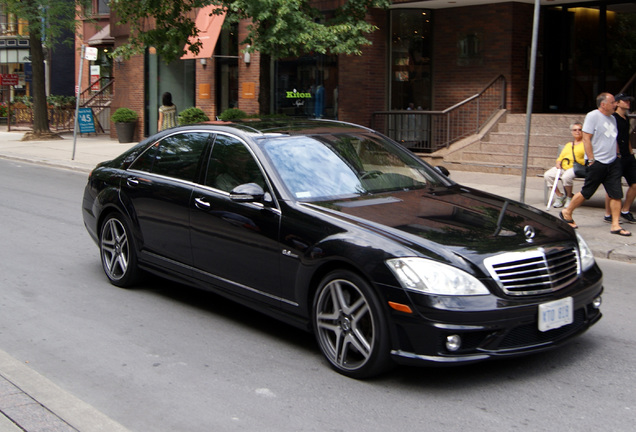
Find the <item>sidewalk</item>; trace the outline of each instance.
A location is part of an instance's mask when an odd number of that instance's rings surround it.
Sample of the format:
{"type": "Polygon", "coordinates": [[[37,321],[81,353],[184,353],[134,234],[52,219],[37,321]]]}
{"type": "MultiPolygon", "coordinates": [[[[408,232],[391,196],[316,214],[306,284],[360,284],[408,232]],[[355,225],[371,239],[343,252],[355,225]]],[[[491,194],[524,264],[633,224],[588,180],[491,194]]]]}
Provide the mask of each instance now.
{"type": "MultiPolygon", "coordinates": [[[[21,363],[0,350],[0,432],[36,431],[123,432],[124,428],[78,399],[67,393],[21,363]]],[[[105,135],[77,137],[73,159],[73,134],[65,134],[62,140],[44,141],[20,141],[25,132],[17,131],[6,132],[6,127],[0,127],[0,158],[37,164],[89,173],[99,162],[113,158],[134,144],[121,144],[105,135]]],[[[610,226],[603,222],[604,208],[604,191],[601,187],[594,197],[576,211],[574,216],[581,233],[597,257],[627,262],[636,263],[636,226],[624,222],[623,227],[634,233],[633,237],[622,237],[609,234],[610,226]]],[[[456,171],[451,173],[451,178],[458,183],[500,195],[515,200],[520,200],[522,179],[518,176],[456,171]]],[[[545,210],[543,178],[527,177],[524,202],[541,210],[545,210]]],[[[559,209],[550,209],[549,213],[558,217],[559,209]]]]}
{"type": "Polygon", "coordinates": [[[24,364],[0,350],[0,432],[9,432],[128,432],[125,428],[81,400],[63,390],[24,364]]]}
{"type": "MultiPolygon", "coordinates": [[[[106,135],[78,136],[75,145],[75,156],[73,160],[73,134],[64,134],[62,140],[44,141],[20,141],[24,132],[6,132],[6,126],[0,127],[0,157],[89,173],[99,162],[113,158],[134,144],[122,144],[106,135]]],[[[604,191],[602,186],[594,196],[575,212],[575,220],[579,227],[579,231],[588,243],[596,257],[636,263],[636,224],[623,223],[624,228],[634,233],[633,237],[624,237],[609,234],[610,226],[603,221],[604,209],[604,191]]],[[[461,184],[490,192],[518,201],[521,195],[521,177],[517,176],[473,172],[453,171],[450,178],[461,184]]],[[[525,203],[542,210],[546,210],[544,203],[544,182],[542,178],[532,176],[526,179],[525,203]]],[[[552,208],[549,212],[558,218],[559,210],[552,208]]],[[[579,190],[581,185],[575,185],[575,191],[579,190]]],[[[631,210],[636,212],[636,203],[631,210]]]]}

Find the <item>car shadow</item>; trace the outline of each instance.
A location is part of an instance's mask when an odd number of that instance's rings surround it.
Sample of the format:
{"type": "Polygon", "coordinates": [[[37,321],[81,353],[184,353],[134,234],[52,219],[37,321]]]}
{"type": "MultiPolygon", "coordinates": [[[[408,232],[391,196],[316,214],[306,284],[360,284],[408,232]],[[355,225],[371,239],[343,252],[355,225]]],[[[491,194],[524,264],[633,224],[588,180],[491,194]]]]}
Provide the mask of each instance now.
{"type": "MultiPolygon", "coordinates": [[[[585,333],[567,344],[552,350],[526,356],[495,360],[466,365],[441,367],[429,366],[410,366],[398,365],[381,376],[367,380],[367,384],[380,386],[398,385],[402,388],[417,390],[455,391],[459,388],[470,389],[505,380],[522,380],[538,376],[548,376],[564,369],[571,368],[591,357],[600,348],[592,335],[585,333]]],[[[334,373],[321,355],[313,335],[305,331],[249,308],[215,293],[175,282],[153,275],[147,275],[140,286],[130,289],[138,293],[167,299],[210,314],[229,322],[238,329],[244,329],[252,333],[258,333],[293,347],[312,357],[319,357],[326,373],[334,373]]]]}
{"type": "Polygon", "coordinates": [[[139,286],[131,289],[144,293],[177,302],[210,314],[226,321],[231,321],[233,326],[262,334],[289,343],[306,352],[318,352],[313,335],[303,330],[233,301],[213,292],[172,281],[153,275],[147,275],[139,286]]]}

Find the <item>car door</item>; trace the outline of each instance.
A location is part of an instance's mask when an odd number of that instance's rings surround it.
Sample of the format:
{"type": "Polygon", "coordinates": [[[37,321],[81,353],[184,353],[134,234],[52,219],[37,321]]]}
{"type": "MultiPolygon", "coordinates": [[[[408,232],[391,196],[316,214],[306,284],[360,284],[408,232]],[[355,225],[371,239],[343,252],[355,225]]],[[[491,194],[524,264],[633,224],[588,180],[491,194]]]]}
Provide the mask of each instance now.
{"type": "Polygon", "coordinates": [[[238,184],[255,183],[269,191],[263,171],[246,145],[236,137],[220,134],[215,137],[203,185],[195,186],[190,203],[191,239],[195,276],[222,289],[243,297],[273,304],[279,301],[280,287],[279,264],[281,254],[279,243],[280,212],[271,199],[267,202],[237,202],[231,198],[230,193],[238,184]]]}
{"type": "Polygon", "coordinates": [[[139,228],[140,234],[141,259],[159,265],[180,271],[192,264],[189,234],[189,205],[195,178],[199,175],[202,157],[208,144],[210,134],[203,132],[184,132],[171,135],[155,143],[130,166],[126,180],[122,183],[122,200],[127,201],[133,219],[139,228]]]}

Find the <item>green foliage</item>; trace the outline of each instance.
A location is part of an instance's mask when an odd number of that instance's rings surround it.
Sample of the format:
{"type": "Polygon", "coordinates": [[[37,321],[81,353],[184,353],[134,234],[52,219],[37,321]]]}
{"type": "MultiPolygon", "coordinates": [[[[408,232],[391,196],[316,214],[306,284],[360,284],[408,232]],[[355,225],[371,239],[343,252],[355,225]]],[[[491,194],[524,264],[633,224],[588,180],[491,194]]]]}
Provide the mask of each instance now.
{"type": "Polygon", "coordinates": [[[33,100],[31,96],[15,96],[12,103],[15,104],[22,104],[27,107],[31,107],[33,103],[33,100]]]}
{"type": "Polygon", "coordinates": [[[194,124],[210,120],[209,118],[201,108],[191,107],[180,112],[178,116],[178,125],[185,125],[194,124]]]}
{"type": "Polygon", "coordinates": [[[228,26],[243,19],[249,19],[248,34],[241,44],[250,44],[249,51],[258,51],[275,58],[301,55],[308,52],[327,54],[361,54],[361,47],[371,43],[365,36],[378,28],[364,20],[370,8],[389,8],[391,0],[348,0],[327,19],[318,9],[310,5],[311,0],[177,0],[169,1],[147,0],[111,1],[111,8],[120,19],[120,24],[128,24],[130,28],[130,37],[127,44],[117,48],[112,55],[128,58],[132,55],[141,53],[148,46],[154,46],[167,63],[179,58],[185,53],[184,48],[187,40],[195,41],[187,49],[197,54],[202,45],[198,38],[199,32],[194,23],[194,9],[209,5],[221,6],[213,13],[220,14],[222,10],[227,10],[224,26],[228,26]]]}
{"type": "Polygon", "coordinates": [[[65,38],[65,32],[69,31],[74,34],[78,32],[77,19],[77,10],[89,11],[86,15],[90,15],[90,9],[92,6],[92,0],[2,0],[0,3],[5,4],[8,12],[15,14],[18,17],[28,21],[28,27],[29,33],[36,33],[42,35],[44,44],[49,47],[54,46],[57,41],[64,41],[73,45],[75,39],[71,38],[65,38]]]}
{"type": "Polygon", "coordinates": [[[33,96],[33,132],[36,136],[49,133],[48,113],[45,89],[44,62],[44,47],[54,48],[57,42],[63,41],[73,47],[75,38],[67,37],[68,33],[77,34],[79,28],[77,19],[78,11],[90,11],[85,15],[90,15],[91,0],[1,0],[0,4],[4,6],[3,12],[15,14],[18,19],[26,20],[29,35],[31,60],[33,73],[31,92],[33,96]]]}
{"type": "Polygon", "coordinates": [[[75,108],[76,100],[75,96],[51,95],[47,97],[47,102],[50,107],[59,108],[75,108]]]}
{"type": "Polygon", "coordinates": [[[246,112],[236,108],[231,108],[224,110],[218,117],[220,120],[225,121],[230,121],[243,118],[246,118],[247,116],[246,112]]]}
{"type": "Polygon", "coordinates": [[[136,122],[138,118],[138,114],[133,110],[125,107],[121,107],[116,110],[111,116],[111,121],[115,123],[125,123],[136,122]]]}

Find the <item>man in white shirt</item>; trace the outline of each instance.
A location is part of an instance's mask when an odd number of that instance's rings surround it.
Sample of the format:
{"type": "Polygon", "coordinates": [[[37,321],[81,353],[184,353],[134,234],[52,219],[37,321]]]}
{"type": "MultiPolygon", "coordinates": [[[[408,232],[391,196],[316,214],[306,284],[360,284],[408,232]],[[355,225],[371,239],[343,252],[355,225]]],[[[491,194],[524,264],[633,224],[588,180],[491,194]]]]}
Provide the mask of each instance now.
{"type": "Polygon", "coordinates": [[[596,99],[598,109],[587,114],[583,126],[583,138],[588,168],[583,187],[580,192],[574,195],[569,206],[560,212],[560,218],[574,228],[578,228],[572,217],[573,212],[586,200],[590,199],[602,183],[610,199],[610,207],[612,219],[610,233],[628,237],[632,233],[620,227],[619,218],[623,195],[621,180],[621,166],[617,158],[618,149],[617,144],[617,128],[616,121],[613,115],[617,106],[613,95],[609,93],[601,93],[596,99]]]}

